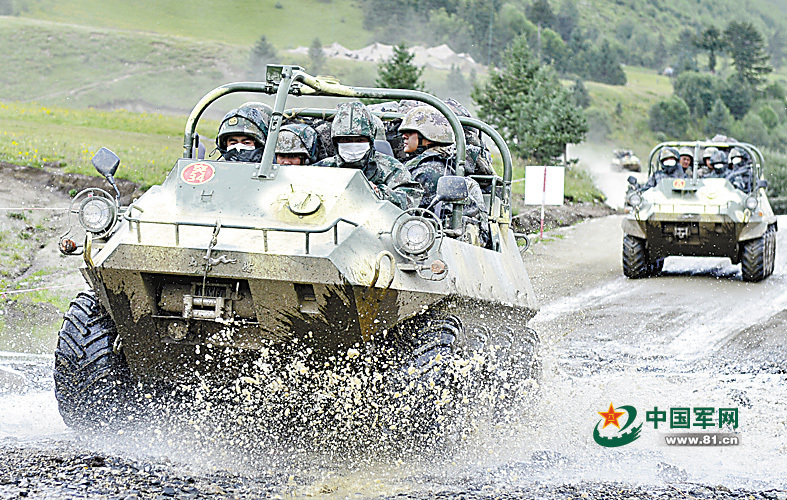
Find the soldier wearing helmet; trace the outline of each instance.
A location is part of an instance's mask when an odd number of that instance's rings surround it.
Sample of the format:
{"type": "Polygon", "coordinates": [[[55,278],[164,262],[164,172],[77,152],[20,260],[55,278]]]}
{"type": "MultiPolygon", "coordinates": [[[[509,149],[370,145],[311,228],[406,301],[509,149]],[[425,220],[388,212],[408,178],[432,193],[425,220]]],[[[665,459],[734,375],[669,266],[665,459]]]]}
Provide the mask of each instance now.
{"type": "Polygon", "coordinates": [[[694,152],[692,148],[688,146],[680,147],[680,164],[683,170],[687,177],[692,176],[693,170],[694,152]]]}
{"type": "Polygon", "coordinates": [[[711,165],[711,159],[714,153],[719,150],[715,147],[711,146],[705,148],[702,155],[702,165],[699,167],[698,174],[701,177],[715,177],[714,171],[711,165]]]}
{"type": "Polygon", "coordinates": [[[216,141],[217,147],[224,159],[228,161],[257,162],[261,160],[268,131],[268,125],[265,121],[264,116],[259,110],[253,107],[241,107],[232,110],[225,115],[220,125],[216,141]]]}
{"type": "Polygon", "coordinates": [[[660,152],[658,157],[660,168],[656,169],[644,187],[646,189],[654,187],[658,184],[658,181],[664,178],[682,178],[687,177],[679,162],[679,151],[673,147],[665,147],[660,152]]]}
{"type": "Polygon", "coordinates": [[[728,171],[728,160],[727,155],[724,151],[716,150],[711,156],[709,160],[711,168],[713,172],[708,177],[725,178],[728,171]]]}
{"type": "Polygon", "coordinates": [[[405,116],[399,128],[399,132],[403,134],[404,146],[404,151],[407,156],[405,167],[416,181],[424,187],[424,196],[421,202],[422,207],[428,207],[436,193],[437,181],[442,175],[454,175],[453,154],[454,135],[447,118],[431,106],[418,106],[411,109],[405,116]]]}
{"type": "Polygon", "coordinates": [[[284,165],[308,165],[316,162],[317,148],[317,133],[313,128],[308,125],[300,123],[293,123],[281,127],[279,134],[275,152],[276,154],[276,163],[284,165]]]}
{"type": "Polygon", "coordinates": [[[751,188],[753,172],[751,157],[749,153],[744,149],[740,147],[735,147],[730,151],[729,158],[729,169],[726,177],[733,185],[737,189],[749,192],[751,188]]]}
{"type": "MultiPolygon", "coordinates": [[[[465,175],[491,175],[494,173],[492,167],[491,156],[482,139],[480,130],[469,126],[463,126],[466,145],[466,154],[465,175]]],[[[444,102],[452,109],[457,116],[472,117],[469,111],[460,103],[452,98],[447,98],[444,102]]]]}
{"type": "Polygon", "coordinates": [[[322,160],[316,164],[322,166],[346,168],[356,168],[362,170],[366,178],[370,181],[381,198],[390,201],[402,209],[410,208],[419,206],[424,191],[413,179],[399,161],[392,157],[374,150],[372,146],[374,141],[377,128],[371,114],[361,102],[347,102],[339,105],[331,126],[331,139],[336,151],[334,156],[322,160]]]}

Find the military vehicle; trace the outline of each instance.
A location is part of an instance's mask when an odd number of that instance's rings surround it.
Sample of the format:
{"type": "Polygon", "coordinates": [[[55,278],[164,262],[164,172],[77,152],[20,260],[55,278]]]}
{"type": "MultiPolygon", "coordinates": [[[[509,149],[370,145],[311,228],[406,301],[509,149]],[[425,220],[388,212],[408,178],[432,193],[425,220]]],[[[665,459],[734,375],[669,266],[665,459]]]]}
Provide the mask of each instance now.
{"type": "MultiPolygon", "coordinates": [[[[440,99],[419,91],[344,86],[331,78],[314,77],[295,66],[269,65],[265,82],[230,83],[210,91],[196,104],[186,123],[182,155],[161,185],[155,186],[128,206],[119,206],[119,194],[91,188],[75,196],[71,212],[79,224],[60,241],[63,253],[83,255],[81,271],[90,289],[76,296],[64,318],[55,354],[55,390],[61,416],[69,426],[95,427],[123,419],[130,388],[189,383],[218,371],[229,380],[243,376],[249,360],[276,350],[284,358],[297,355],[317,369],[341,359],[363,359],[382,374],[405,374],[404,386],[434,386],[437,379],[450,386],[456,377],[442,375],[442,368],[460,359],[481,359],[484,367],[505,369],[511,385],[536,373],[537,334],[526,325],[538,308],[511,226],[511,157],[505,142],[491,126],[472,118],[458,118],[440,99]],[[275,164],[275,145],[284,118],[331,118],[336,110],[287,107],[302,96],[415,100],[433,106],[448,118],[456,138],[456,175],[441,178],[437,197],[453,209],[448,219],[423,209],[403,210],[380,198],[359,169],[275,164]],[[276,96],[262,159],[258,164],[202,159],[196,125],[208,106],[222,96],[240,92],[276,96]],[[475,126],[489,136],[502,153],[504,176],[482,176],[476,180],[488,187],[485,197],[491,242],[488,249],[477,245],[462,207],[469,197],[463,171],[465,155],[463,125],[475,126]]],[[[94,166],[111,182],[121,160],[104,148],[93,159],[94,166]]],[[[381,119],[401,119],[403,115],[379,113],[381,119]]],[[[453,394],[454,387],[444,387],[437,397],[453,394]]]]}
{"type": "Polygon", "coordinates": [[[747,143],[729,142],[697,141],[661,143],[652,150],[649,157],[649,183],[642,185],[631,175],[626,197],[627,215],[623,222],[624,237],[622,255],[624,274],[630,278],[642,278],[659,274],[662,270],[665,258],[669,256],[701,256],[728,257],[734,265],[740,263],[744,281],[761,281],[773,273],[775,257],[777,222],[766,193],[767,182],[764,178],[765,160],[759,149],[747,143]],[[658,158],[668,148],[679,149],[684,152],[689,148],[693,154],[693,163],[687,170],[678,165],[675,176],[665,175],[658,158]],[[705,149],[714,148],[721,152],[718,165],[724,169],[712,174],[701,162],[705,149]],[[747,165],[729,165],[726,158],[736,148],[748,160],[747,165]],[[735,178],[741,171],[747,182],[735,178]]]}
{"type": "Polygon", "coordinates": [[[639,159],[630,149],[613,150],[613,157],[611,163],[612,169],[619,171],[626,170],[638,172],[641,171],[641,164],[639,159]]]}

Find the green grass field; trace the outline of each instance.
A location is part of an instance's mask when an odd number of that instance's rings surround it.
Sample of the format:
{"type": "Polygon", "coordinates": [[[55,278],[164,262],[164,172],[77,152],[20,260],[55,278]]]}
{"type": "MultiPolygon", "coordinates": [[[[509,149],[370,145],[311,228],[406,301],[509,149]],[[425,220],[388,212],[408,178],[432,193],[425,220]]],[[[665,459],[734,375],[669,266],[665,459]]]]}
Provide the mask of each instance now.
{"type": "MultiPolygon", "coordinates": [[[[65,171],[96,175],[90,160],[95,152],[102,147],[109,147],[121,157],[122,165],[118,176],[135,181],[147,186],[160,182],[180,155],[185,123],[185,117],[130,112],[125,110],[107,111],[42,106],[34,104],[0,103],[0,160],[22,165],[39,166],[46,162],[58,161],[66,163],[65,171]]],[[[214,136],[219,123],[212,120],[202,120],[197,131],[207,136],[214,136]]]]}
{"type": "Polygon", "coordinates": [[[336,41],[349,48],[358,49],[370,43],[370,33],[362,29],[362,13],[353,0],[238,0],[234,1],[194,0],[187,3],[176,0],[139,0],[131,2],[120,0],[40,0],[30,2],[28,10],[21,16],[32,18],[93,27],[147,32],[187,38],[197,41],[210,41],[249,47],[263,34],[278,48],[283,49],[307,46],[317,37],[327,45],[336,41]]]}

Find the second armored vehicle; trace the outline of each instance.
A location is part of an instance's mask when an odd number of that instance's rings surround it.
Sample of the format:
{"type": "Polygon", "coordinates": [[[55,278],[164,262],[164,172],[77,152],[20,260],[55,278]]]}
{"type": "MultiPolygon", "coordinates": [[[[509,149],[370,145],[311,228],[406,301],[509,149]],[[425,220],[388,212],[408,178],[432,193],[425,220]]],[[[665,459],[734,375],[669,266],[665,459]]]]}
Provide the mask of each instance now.
{"type": "Polygon", "coordinates": [[[649,182],[640,186],[632,175],[629,179],[630,185],[626,200],[628,214],[623,223],[623,272],[629,278],[642,278],[660,273],[667,256],[705,256],[728,257],[733,264],[741,263],[742,277],[745,281],[760,281],[772,274],[775,260],[777,221],[766,194],[765,160],[760,150],[749,143],[698,141],[665,143],[655,146],[649,157],[649,182]],[[708,159],[707,165],[702,162],[703,157],[708,159]]]}

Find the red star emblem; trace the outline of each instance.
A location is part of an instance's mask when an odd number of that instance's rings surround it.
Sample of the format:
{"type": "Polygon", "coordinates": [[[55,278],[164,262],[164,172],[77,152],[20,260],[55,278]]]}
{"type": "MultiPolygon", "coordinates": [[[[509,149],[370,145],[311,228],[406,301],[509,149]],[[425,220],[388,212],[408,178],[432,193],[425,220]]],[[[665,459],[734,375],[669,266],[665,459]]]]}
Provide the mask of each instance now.
{"type": "Polygon", "coordinates": [[[616,412],[611,402],[609,408],[607,412],[596,412],[604,418],[604,423],[603,428],[611,424],[615,425],[619,430],[620,428],[618,418],[626,412],[616,412]]]}

